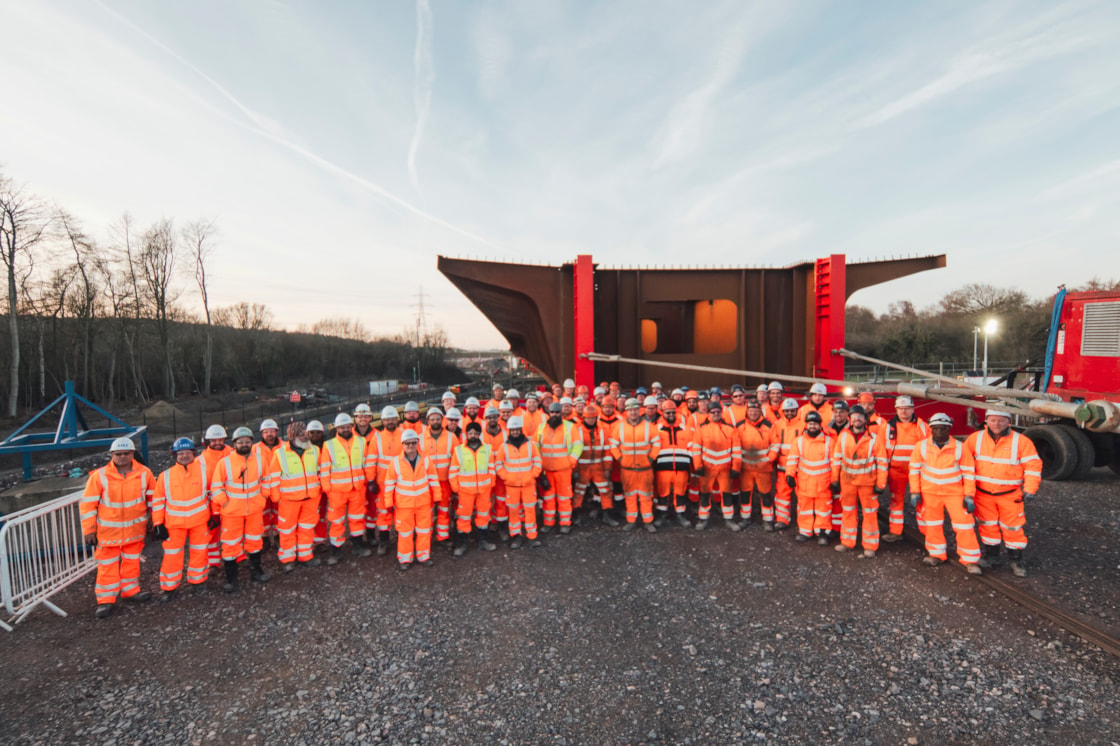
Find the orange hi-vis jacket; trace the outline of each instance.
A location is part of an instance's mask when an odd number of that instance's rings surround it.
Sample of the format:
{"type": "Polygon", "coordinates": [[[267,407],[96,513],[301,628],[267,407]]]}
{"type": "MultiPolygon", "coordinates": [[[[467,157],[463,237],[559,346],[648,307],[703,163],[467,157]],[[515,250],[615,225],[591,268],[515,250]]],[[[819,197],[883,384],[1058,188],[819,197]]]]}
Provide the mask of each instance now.
{"type": "Polygon", "coordinates": [[[390,460],[385,483],[385,504],[387,508],[430,508],[432,504],[439,502],[442,496],[441,488],[435,466],[430,458],[418,452],[415,466],[411,464],[403,452],[390,460]]]}
{"type": "Polygon", "coordinates": [[[156,480],[151,470],[135,461],[129,474],[122,475],[112,463],[94,471],[90,475],[80,505],[83,534],[96,534],[100,546],[121,546],[143,540],[148,519],[148,510],[153,497],[153,486],[156,480]]]}
{"type": "MultiPolygon", "coordinates": [[[[271,463],[275,448],[270,447],[262,441],[253,444],[251,453],[258,456],[264,466],[264,470],[262,470],[262,475],[265,474],[268,467],[271,463]]],[[[280,441],[278,441],[276,447],[279,447],[280,441]]]]}
{"type": "Polygon", "coordinates": [[[599,426],[607,431],[609,437],[614,438],[619,425],[625,420],[616,412],[609,417],[602,415],[598,418],[599,426]]]}
{"type": "Polygon", "coordinates": [[[737,427],[739,435],[741,450],[741,471],[745,472],[766,473],[771,471],[778,455],[771,447],[770,438],[771,429],[770,424],[764,417],[754,422],[746,420],[737,427]]]}
{"type": "Polygon", "coordinates": [[[376,452],[378,460],[377,473],[377,480],[384,483],[391,460],[404,451],[401,442],[402,429],[399,425],[394,431],[382,430],[375,431],[375,438],[377,442],[376,452]]]}
{"type": "Polygon", "coordinates": [[[671,425],[664,418],[659,421],[657,429],[659,441],[659,451],[656,461],[655,470],[663,472],[690,472],[692,465],[692,443],[689,431],[677,420],[671,425]]]}
{"type": "Polygon", "coordinates": [[[844,428],[836,438],[832,454],[832,481],[844,484],[861,485],[874,485],[880,489],[887,486],[888,461],[882,434],[871,429],[866,429],[858,439],[849,428],[844,428]]]}
{"type": "Polygon", "coordinates": [[[480,412],[485,413],[486,408],[492,407],[500,411],[501,407],[500,406],[504,399],[496,399],[492,398],[492,399],[484,403],[480,408],[480,412]]]}
{"type": "Polygon", "coordinates": [[[483,443],[490,445],[495,455],[501,447],[505,440],[507,433],[503,428],[499,427],[499,431],[496,435],[490,433],[485,423],[483,423],[483,429],[481,433],[481,439],[483,443]]]}
{"type": "Polygon", "coordinates": [[[938,447],[931,437],[923,440],[913,449],[910,462],[910,489],[912,493],[950,497],[963,496],[973,497],[975,493],[975,466],[972,454],[960,441],[950,438],[944,447],[938,447]]]}
{"type": "Polygon", "coordinates": [[[543,470],[540,453],[532,439],[522,435],[526,440],[519,446],[514,446],[507,439],[496,452],[497,456],[496,467],[497,474],[505,484],[514,487],[522,487],[532,485],[543,470]]]}
{"type": "Polygon", "coordinates": [[[175,462],[158,477],[152,504],[152,525],[165,525],[168,529],[177,528],[187,529],[207,523],[212,513],[210,494],[212,487],[202,465],[197,458],[185,467],[175,462]]]}
{"type": "Polygon", "coordinates": [[[736,428],[747,420],[747,405],[741,405],[733,403],[724,408],[724,422],[736,428]]]}
{"type": "Polygon", "coordinates": [[[380,442],[377,436],[378,431],[373,427],[363,436],[355,426],[353,433],[354,437],[361,438],[365,443],[365,459],[364,472],[367,483],[376,481],[378,475],[380,442]]]}
{"type": "Polygon", "coordinates": [[[618,462],[621,469],[632,471],[640,471],[649,470],[658,458],[660,450],[660,441],[655,424],[643,419],[635,426],[624,420],[619,422],[612,441],[612,457],[618,462]]]}
{"type": "Polygon", "coordinates": [[[780,470],[786,470],[792,474],[793,470],[787,470],[787,463],[794,439],[802,433],[803,425],[798,418],[788,419],[783,417],[776,423],[771,426],[771,451],[776,454],[776,462],[780,470]]]}
{"type": "Polygon", "coordinates": [[[465,443],[454,446],[448,480],[453,490],[457,493],[463,490],[477,493],[491,488],[495,481],[496,469],[493,449],[488,444],[482,443],[476,451],[465,443]]]}
{"type": "Polygon", "coordinates": [[[318,499],[321,495],[321,485],[319,477],[319,448],[310,444],[301,455],[294,451],[290,443],[282,442],[275,450],[265,483],[266,494],[276,503],[284,500],[299,501],[310,499],[318,499]]]}
{"type": "Polygon", "coordinates": [[[402,432],[406,430],[411,430],[415,432],[419,435],[422,435],[426,427],[426,425],[422,418],[412,421],[402,417],[396,432],[402,432]]]}
{"type": "Polygon", "coordinates": [[[762,407],[763,418],[770,422],[774,428],[782,419],[780,408],[781,402],[779,402],[778,406],[773,406],[767,401],[762,404],[761,409],[762,407]]]}
{"type": "Polygon", "coordinates": [[[699,412],[691,412],[686,406],[678,408],[677,419],[683,429],[689,434],[689,438],[692,438],[695,431],[703,422],[707,421],[707,414],[699,412]]]}
{"type": "Polygon", "coordinates": [[[583,451],[583,441],[577,434],[577,426],[569,422],[561,422],[560,428],[553,428],[546,422],[541,427],[537,434],[535,439],[539,449],[544,470],[556,472],[570,470],[575,468],[583,451]]]}
{"type": "Polygon", "coordinates": [[[234,452],[233,448],[227,445],[222,450],[217,451],[207,446],[201,450],[195,460],[201,463],[206,474],[208,486],[213,484],[213,476],[218,463],[226,456],[234,452]]]}
{"type": "Polygon", "coordinates": [[[693,435],[691,446],[694,467],[698,469],[706,467],[718,471],[726,470],[737,471],[741,468],[741,448],[739,431],[728,423],[707,421],[693,435]]]}
{"type": "Polygon", "coordinates": [[[211,500],[214,512],[231,517],[241,517],[262,511],[265,505],[264,484],[267,478],[267,463],[261,450],[254,450],[246,458],[235,452],[220,461],[215,472],[211,500]]]}
{"type": "Polygon", "coordinates": [[[788,474],[796,477],[798,494],[815,495],[829,491],[832,478],[832,469],[831,462],[834,439],[822,432],[818,436],[812,437],[803,433],[793,439],[786,467],[788,474]]]}
{"type": "Polygon", "coordinates": [[[1034,495],[1040,487],[1042,462],[1032,442],[1017,432],[1008,431],[996,442],[985,427],[969,436],[964,447],[973,454],[975,465],[975,478],[977,490],[992,495],[1010,494],[1021,490],[1034,495]]]}
{"type": "Polygon", "coordinates": [[[808,401],[799,408],[796,419],[800,421],[802,427],[804,427],[805,417],[808,413],[815,411],[819,413],[822,419],[822,427],[832,421],[834,414],[832,404],[826,400],[819,408],[814,406],[812,402],[808,401]]]}
{"type": "Polygon", "coordinates": [[[530,412],[526,409],[522,415],[523,421],[523,432],[532,434],[536,434],[543,425],[547,418],[547,414],[539,406],[537,410],[530,412]]]}
{"type": "Polygon", "coordinates": [[[896,472],[902,471],[908,473],[911,455],[916,444],[930,437],[930,431],[925,420],[916,417],[910,422],[906,423],[902,422],[895,416],[880,425],[890,469],[896,472]]]}
{"type": "Polygon", "coordinates": [[[328,493],[335,492],[364,491],[366,484],[366,444],[364,439],[353,434],[349,440],[336,436],[324,442],[320,450],[319,467],[319,476],[322,490],[328,493]]]}
{"type": "Polygon", "coordinates": [[[420,453],[429,457],[436,469],[438,478],[443,482],[448,482],[453,449],[459,444],[459,438],[443,428],[438,438],[433,438],[430,428],[424,431],[419,446],[420,453]]]}

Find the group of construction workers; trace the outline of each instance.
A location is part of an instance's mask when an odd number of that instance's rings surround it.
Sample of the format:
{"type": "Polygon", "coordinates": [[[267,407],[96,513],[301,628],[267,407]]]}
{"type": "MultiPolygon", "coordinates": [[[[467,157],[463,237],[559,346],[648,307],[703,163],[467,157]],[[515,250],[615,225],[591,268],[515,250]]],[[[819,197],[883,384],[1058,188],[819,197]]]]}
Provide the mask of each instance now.
{"type": "Polygon", "coordinates": [[[520,392],[494,384],[490,401],[468,397],[461,407],[451,390],[424,413],[416,402],[382,409],[377,427],[368,404],[336,415],[331,438],[320,421],[289,423],[283,440],[275,420],[263,420],[257,441],[249,428],[208,427],[200,451],[190,438],[177,438],[170,448],[175,462],[157,477],[134,458],[135,444],[123,437],[111,444],[109,464],[91,473],[80,504],[85,542],[95,545],[97,617],[108,617],[118,599],[145,601],[152,597],[139,584],[140,557],[148,530],[163,543],[159,601],[171,601],[181,587],[185,559],[187,585],[201,593],[210,574],[224,572],[226,593],[239,591],[239,563],[247,562],[251,581],[269,582],[261,560],[274,535],[281,570],[318,566],[317,545],[327,549],[326,565],[338,564],[347,541],[354,556],[386,555],[395,541],[398,569],[432,565],[432,534],[460,558],[473,542],[483,551],[541,545],[540,535],[598,522],[630,532],[640,525],[651,534],[672,522],[683,528],[706,530],[716,507],[725,527],[738,532],[752,524],[756,503],[764,531],[781,531],[796,523],[796,541],[829,545],[862,558],[874,558],[880,544],[880,508],[886,513],[886,543],[901,539],[907,496],[925,541],[926,565],[946,562],[945,514],[950,517],[959,560],[971,574],[997,565],[1004,545],[1012,573],[1026,576],[1024,501],[1035,497],[1041,480],[1041,462],[1030,440],[1011,430],[1007,412],[988,409],[984,426],[962,442],[952,437],[953,419],[941,412],[923,421],[909,396],[896,397],[893,417],[878,414],[874,393],[860,392],[857,405],[829,395],[824,384],[813,384],[803,404],[788,396],[781,382],[760,385],[753,393],[736,384],[726,397],[721,390],[664,389],[658,382],[625,396],[616,382],[590,389],[569,379],[549,390],[520,392]]]}

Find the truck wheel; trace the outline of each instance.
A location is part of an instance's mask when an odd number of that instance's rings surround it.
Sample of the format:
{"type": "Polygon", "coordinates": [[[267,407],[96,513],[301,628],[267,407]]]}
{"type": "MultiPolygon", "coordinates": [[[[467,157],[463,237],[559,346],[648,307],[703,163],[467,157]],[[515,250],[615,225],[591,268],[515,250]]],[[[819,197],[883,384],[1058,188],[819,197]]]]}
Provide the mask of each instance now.
{"type": "Polygon", "coordinates": [[[1094,447],[1095,453],[1094,467],[1105,467],[1110,465],[1114,458],[1114,442],[1116,439],[1112,433],[1086,432],[1094,447]]]}
{"type": "Polygon", "coordinates": [[[1047,480],[1060,481],[1068,479],[1078,467],[1078,450],[1069,433],[1063,428],[1052,425],[1036,425],[1025,430],[1023,434],[1032,441],[1043,463],[1042,478],[1047,480]]]}
{"type": "Polygon", "coordinates": [[[1086,432],[1073,425],[1063,423],[1056,426],[1065,431],[1070,437],[1076,448],[1077,458],[1076,467],[1068,479],[1078,481],[1086,479],[1095,464],[1095,450],[1092,442],[1086,432]]]}
{"type": "Polygon", "coordinates": [[[1108,466],[1115,474],[1120,474],[1120,437],[1113,437],[1113,457],[1108,466]]]}

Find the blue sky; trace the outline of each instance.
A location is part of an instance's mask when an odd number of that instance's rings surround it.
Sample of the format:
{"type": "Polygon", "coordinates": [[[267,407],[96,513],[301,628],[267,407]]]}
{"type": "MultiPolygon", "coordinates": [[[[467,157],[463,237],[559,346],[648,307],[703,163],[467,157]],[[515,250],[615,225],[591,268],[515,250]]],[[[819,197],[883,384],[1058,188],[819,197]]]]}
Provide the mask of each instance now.
{"type": "Polygon", "coordinates": [[[864,291],[851,300],[880,310],[902,297],[924,306],[968,282],[983,281],[1045,295],[1057,285],[1120,274],[1120,2],[656,2],[475,1],[471,2],[81,1],[2,0],[6,30],[0,56],[6,103],[0,109],[0,160],[6,172],[79,215],[96,236],[126,209],[143,225],[162,217],[215,219],[222,232],[212,267],[214,303],[266,302],[285,327],[338,315],[357,317],[376,333],[394,334],[413,322],[418,288],[423,286],[430,317],[463,346],[506,346],[498,333],[435,269],[436,254],[560,263],[586,252],[605,265],[785,265],[837,252],[854,260],[929,253],[948,253],[949,267],[864,291]]]}

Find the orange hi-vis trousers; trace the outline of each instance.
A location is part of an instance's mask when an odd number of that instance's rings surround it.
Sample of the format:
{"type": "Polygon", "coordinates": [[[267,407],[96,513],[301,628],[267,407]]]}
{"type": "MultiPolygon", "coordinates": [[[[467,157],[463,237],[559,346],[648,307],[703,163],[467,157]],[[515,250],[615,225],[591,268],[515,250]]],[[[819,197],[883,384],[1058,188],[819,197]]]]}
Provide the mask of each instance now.
{"type": "Polygon", "coordinates": [[[774,511],[772,506],[767,506],[766,501],[762,499],[764,495],[769,495],[773,487],[773,472],[772,466],[764,471],[752,469],[748,470],[744,469],[741,473],[739,488],[741,496],[740,514],[742,519],[750,521],[752,515],[753,501],[757,495],[760,502],[760,506],[765,520],[772,521],[774,511]]]}
{"type": "Polygon", "coordinates": [[[975,498],[975,518],[978,524],[980,539],[985,545],[998,546],[1002,542],[1008,549],[1021,550],[1027,547],[1027,538],[1024,531],[1025,518],[1022,492],[1019,488],[997,496],[988,493],[978,487],[975,498]]]}
{"type": "Polygon", "coordinates": [[[450,538],[450,532],[452,515],[455,509],[453,502],[454,494],[449,481],[440,481],[441,493],[440,499],[436,504],[436,536],[438,541],[444,541],[450,538]]]}
{"type": "Polygon", "coordinates": [[[638,470],[626,468],[621,468],[622,485],[626,508],[626,523],[636,523],[640,511],[641,516],[644,523],[653,523],[653,513],[654,476],[651,466],[638,470]]]}
{"type": "Polygon", "coordinates": [[[572,480],[572,469],[557,471],[548,471],[544,472],[550,484],[550,489],[541,495],[543,519],[543,525],[551,527],[556,525],[559,516],[559,526],[570,526],[572,518],[573,487],[572,480]]]}
{"type": "Polygon", "coordinates": [[[832,527],[832,494],[827,485],[815,492],[797,490],[797,521],[799,533],[806,536],[812,536],[816,534],[830,531],[832,527]]]}
{"type": "Polygon", "coordinates": [[[484,530],[488,528],[490,523],[491,499],[491,488],[487,488],[478,491],[466,489],[461,489],[458,498],[458,504],[456,508],[456,527],[460,534],[465,534],[471,532],[472,515],[475,527],[484,530]]]}
{"type": "Polygon", "coordinates": [[[95,584],[95,595],[98,604],[111,604],[116,602],[118,595],[122,598],[128,598],[140,593],[139,577],[140,571],[140,557],[145,542],[141,540],[129,544],[108,546],[99,544],[95,549],[94,556],[97,562],[97,568],[95,584]]]}
{"type": "Polygon", "coordinates": [[[599,499],[602,509],[607,510],[613,508],[612,493],[612,485],[608,469],[604,469],[601,465],[585,464],[578,464],[575,473],[575,484],[573,490],[573,507],[577,508],[582,507],[584,499],[590,485],[594,484],[597,490],[599,499]]]}
{"type": "Polygon", "coordinates": [[[919,517],[919,525],[924,528],[926,550],[930,556],[943,560],[947,559],[947,545],[944,533],[944,519],[947,511],[956,536],[957,550],[960,564],[970,564],[979,563],[980,551],[975,531],[975,523],[972,516],[964,509],[963,496],[950,496],[922,493],[922,511],[919,517]]]}
{"type": "Polygon", "coordinates": [[[330,523],[328,515],[329,511],[329,503],[327,494],[321,492],[319,498],[312,498],[318,504],[318,516],[316,525],[313,534],[313,546],[319,546],[325,544],[329,541],[329,533],[330,523]]]}
{"type": "Polygon", "coordinates": [[[360,490],[332,490],[326,495],[327,511],[326,517],[329,528],[330,545],[340,547],[345,543],[348,527],[350,536],[357,537],[364,536],[366,532],[367,504],[365,489],[360,490]]]}
{"type": "MultiPolygon", "coordinates": [[[[774,501],[773,516],[776,523],[789,524],[791,516],[791,509],[793,488],[789,486],[786,480],[787,473],[783,468],[777,472],[774,501]]],[[[764,519],[767,513],[764,510],[764,519]]]]}
{"type": "Polygon", "coordinates": [[[879,545],[880,537],[878,521],[878,497],[875,493],[875,485],[857,485],[842,482],[840,500],[842,507],[842,521],[840,531],[841,544],[852,548],[856,547],[862,512],[862,547],[866,550],[876,551],[879,545]]]}
{"type": "Polygon", "coordinates": [[[397,558],[399,563],[425,562],[430,559],[432,535],[432,510],[430,505],[426,506],[406,507],[397,506],[395,510],[395,526],[397,533],[397,558]]]}
{"type": "Polygon", "coordinates": [[[262,541],[264,516],[263,512],[255,512],[245,516],[239,516],[221,515],[221,536],[222,556],[223,560],[235,560],[241,557],[242,553],[249,554],[260,552],[264,546],[262,541]]]}
{"type": "Polygon", "coordinates": [[[671,503],[667,504],[667,509],[683,514],[687,511],[688,489],[690,473],[686,468],[673,471],[665,470],[656,472],[657,498],[665,500],[671,498],[671,503]]]}
{"type": "Polygon", "coordinates": [[[536,505],[536,484],[521,486],[505,485],[505,505],[507,510],[510,536],[521,535],[523,526],[525,535],[529,540],[535,540],[537,536],[536,505]]]}
{"type": "Polygon", "coordinates": [[[904,509],[909,483],[909,468],[907,463],[896,469],[892,463],[888,473],[888,490],[890,495],[889,506],[889,534],[901,534],[904,526],[904,509]]]}
{"type": "Polygon", "coordinates": [[[189,528],[168,528],[169,538],[162,543],[163,555],[160,572],[160,586],[162,591],[172,591],[179,587],[182,579],[185,546],[189,551],[187,578],[189,584],[194,585],[206,582],[208,571],[208,545],[210,530],[205,522],[189,528]]]}
{"type": "Polygon", "coordinates": [[[296,561],[306,561],[312,559],[314,534],[319,518],[318,507],[319,499],[305,499],[303,500],[281,500],[279,504],[278,524],[279,538],[279,546],[278,557],[281,563],[286,564],[296,561]]]}

